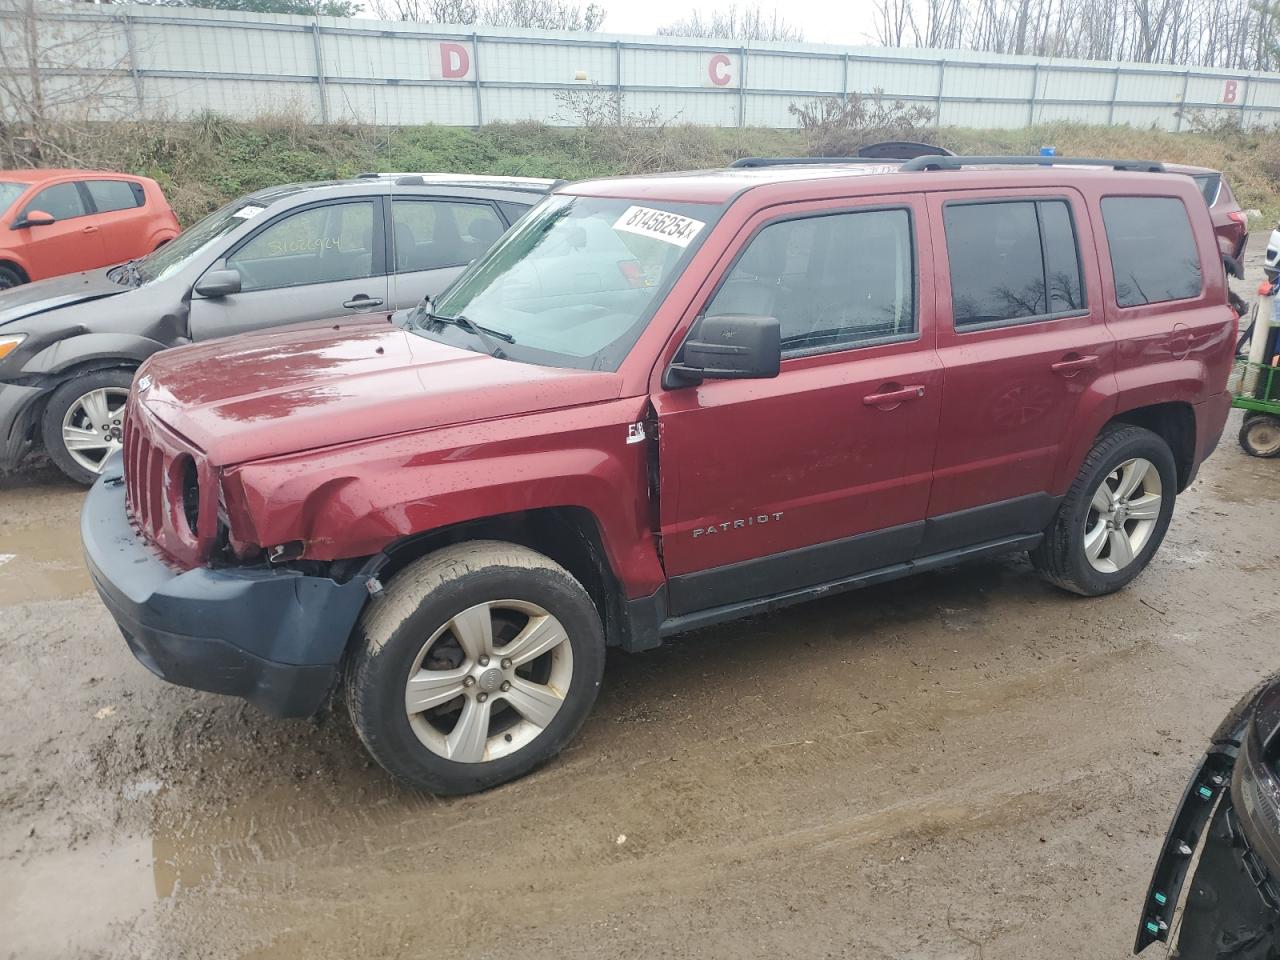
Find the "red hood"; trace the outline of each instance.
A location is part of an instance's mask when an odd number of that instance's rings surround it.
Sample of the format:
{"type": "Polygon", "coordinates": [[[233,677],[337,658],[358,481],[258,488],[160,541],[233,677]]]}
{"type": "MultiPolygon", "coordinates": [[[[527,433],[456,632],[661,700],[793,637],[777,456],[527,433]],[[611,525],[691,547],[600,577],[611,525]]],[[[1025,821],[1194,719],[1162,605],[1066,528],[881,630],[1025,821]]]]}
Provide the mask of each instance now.
{"type": "Polygon", "coordinates": [[[141,368],[134,387],[150,411],[205,452],[212,464],[221,466],[357,440],[509,415],[537,412],[618,398],[621,380],[617,374],[539,366],[492,357],[436,342],[392,326],[382,314],[377,318],[348,318],[338,324],[313,324],[179,348],[158,353],[141,368]]]}

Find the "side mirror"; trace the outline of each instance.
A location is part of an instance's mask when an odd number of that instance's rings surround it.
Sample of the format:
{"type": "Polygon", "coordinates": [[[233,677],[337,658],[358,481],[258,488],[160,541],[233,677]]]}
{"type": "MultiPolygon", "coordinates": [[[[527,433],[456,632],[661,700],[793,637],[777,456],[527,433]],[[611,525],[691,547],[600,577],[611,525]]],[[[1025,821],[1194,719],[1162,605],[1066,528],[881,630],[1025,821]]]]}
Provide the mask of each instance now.
{"type": "Polygon", "coordinates": [[[37,226],[43,226],[50,225],[56,222],[56,218],[46,212],[38,210],[29,210],[26,215],[22,217],[12,225],[11,229],[22,229],[37,226]]]}
{"type": "Polygon", "coordinates": [[[242,279],[240,273],[234,269],[216,269],[208,272],[198,281],[194,288],[195,293],[206,298],[218,298],[242,292],[242,279]]]}
{"type": "Polygon", "coordinates": [[[779,374],[781,354],[779,321],[773,317],[749,315],[703,316],[684,345],[681,361],[671,364],[664,379],[664,386],[675,387],[699,383],[704,379],[730,379],[773,378],[779,374]]]}

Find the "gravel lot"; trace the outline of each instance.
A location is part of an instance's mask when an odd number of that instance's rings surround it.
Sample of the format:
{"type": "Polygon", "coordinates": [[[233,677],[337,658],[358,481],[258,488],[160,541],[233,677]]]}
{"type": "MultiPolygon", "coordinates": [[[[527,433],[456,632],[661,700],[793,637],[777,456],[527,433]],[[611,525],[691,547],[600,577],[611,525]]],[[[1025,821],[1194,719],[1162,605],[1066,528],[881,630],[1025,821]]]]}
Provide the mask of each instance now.
{"type": "Polygon", "coordinates": [[[231,958],[663,957],[1052,958],[1123,958],[1130,950],[1150,868],[1177,798],[1211,729],[1246,688],[1279,665],[1277,582],[1280,462],[1248,459],[1235,444],[1238,414],[1194,487],[1180,499],[1169,536],[1148,572],[1122,594],[1089,602],[1045,587],[1021,558],[957,568],[694,634],[643,656],[611,655],[602,696],[580,739],[556,762],[533,776],[481,796],[445,801],[397,790],[367,761],[341,708],[315,721],[272,722],[239,702],[164,685],[135,662],[92,590],[80,559],[77,520],[82,493],[44,467],[0,480],[0,714],[9,719],[0,742],[0,958],[231,958]]]}

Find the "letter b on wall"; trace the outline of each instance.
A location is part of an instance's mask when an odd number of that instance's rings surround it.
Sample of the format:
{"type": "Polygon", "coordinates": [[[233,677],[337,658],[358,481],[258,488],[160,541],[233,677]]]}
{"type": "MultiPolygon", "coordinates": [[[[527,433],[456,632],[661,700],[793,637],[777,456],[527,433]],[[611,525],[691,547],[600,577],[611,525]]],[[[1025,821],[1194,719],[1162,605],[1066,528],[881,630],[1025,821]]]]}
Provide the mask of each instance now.
{"type": "Polygon", "coordinates": [[[1238,81],[1233,79],[1225,80],[1221,101],[1224,104],[1233,104],[1237,102],[1238,90],[1238,81]]]}
{"type": "Polygon", "coordinates": [[[473,58],[470,44],[455,42],[441,42],[434,45],[436,48],[430,58],[431,77],[435,79],[463,81],[473,79],[473,58]]]}

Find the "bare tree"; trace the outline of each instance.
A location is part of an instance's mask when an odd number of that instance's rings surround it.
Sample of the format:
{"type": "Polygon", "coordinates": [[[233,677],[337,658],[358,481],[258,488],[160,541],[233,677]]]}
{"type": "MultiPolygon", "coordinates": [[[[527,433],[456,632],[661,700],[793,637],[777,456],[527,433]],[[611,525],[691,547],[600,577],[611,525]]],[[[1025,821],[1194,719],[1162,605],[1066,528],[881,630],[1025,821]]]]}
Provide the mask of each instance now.
{"type": "Polygon", "coordinates": [[[803,28],[784,20],[776,8],[766,13],[758,6],[740,8],[734,4],[724,8],[707,11],[695,10],[686,18],[658,27],[656,31],[657,35],[730,39],[742,41],[804,41],[803,28]]]}
{"type": "Polygon", "coordinates": [[[75,161],[67,145],[83,138],[71,135],[84,129],[89,122],[117,117],[136,95],[128,72],[129,48],[127,35],[119,22],[105,15],[88,21],[72,21],[57,17],[58,8],[71,9],[71,4],[38,4],[33,0],[0,0],[0,145],[10,156],[0,158],[4,165],[22,162],[75,161]]]}
{"type": "Polygon", "coordinates": [[[884,45],[969,49],[990,52],[1265,70],[1280,64],[1280,0],[875,0],[874,37],[884,45]]]}
{"type": "Polygon", "coordinates": [[[372,0],[368,8],[378,19],[405,21],[583,31],[597,31],[602,26],[606,13],[604,8],[592,2],[584,6],[563,0],[372,0]]]}

